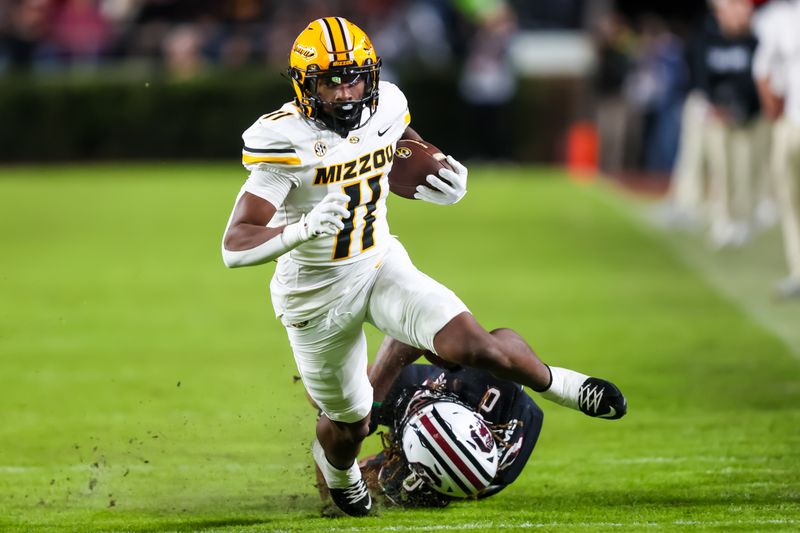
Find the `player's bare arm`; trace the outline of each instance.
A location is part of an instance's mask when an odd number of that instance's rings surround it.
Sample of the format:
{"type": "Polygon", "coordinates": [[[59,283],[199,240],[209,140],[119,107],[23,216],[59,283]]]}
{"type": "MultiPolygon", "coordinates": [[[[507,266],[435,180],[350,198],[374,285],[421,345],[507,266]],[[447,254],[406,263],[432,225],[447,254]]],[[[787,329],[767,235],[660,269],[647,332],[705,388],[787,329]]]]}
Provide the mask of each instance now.
{"type": "Polygon", "coordinates": [[[451,371],[457,370],[460,366],[447,361],[429,351],[411,346],[389,336],[385,336],[376,355],[375,360],[369,369],[369,378],[373,388],[373,398],[375,402],[382,402],[391,386],[404,367],[413,363],[423,356],[429,363],[451,371]]]}
{"type": "Polygon", "coordinates": [[[283,232],[285,226],[275,227],[266,227],[278,209],[270,203],[246,191],[238,201],[234,209],[231,220],[224,237],[224,248],[231,251],[238,251],[250,249],[262,244],[283,232]]]}
{"type": "Polygon", "coordinates": [[[373,398],[375,402],[382,402],[391,386],[404,367],[414,362],[422,356],[424,350],[403,343],[386,335],[378,351],[374,362],[369,369],[369,378],[373,388],[373,398]]]}
{"type": "Polygon", "coordinates": [[[276,213],[276,206],[246,191],[239,199],[235,207],[224,236],[222,251],[224,264],[229,267],[251,266],[265,263],[276,259],[304,242],[326,235],[334,235],[344,227],[342,219],[351,216],[345,207],[349,198],[341,193],[330,193],[297,223],[273,228],[265,227],[276,213]]]}

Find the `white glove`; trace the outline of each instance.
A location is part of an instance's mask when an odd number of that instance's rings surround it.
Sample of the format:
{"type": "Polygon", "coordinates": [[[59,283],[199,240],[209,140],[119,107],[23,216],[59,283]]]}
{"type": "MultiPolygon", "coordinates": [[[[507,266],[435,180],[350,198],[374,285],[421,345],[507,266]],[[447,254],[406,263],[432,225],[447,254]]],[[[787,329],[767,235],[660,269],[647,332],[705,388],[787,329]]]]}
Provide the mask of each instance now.
{"type": "Polygon", "coordinates": [[[467,168],[460,163],[451,156],[447,156],[447,161],[455,171],[443,168],[438,171],[439,176],[433,175],[427,175],[427,183],[436,190],[434,190],[424,185],[418,185],[414,198],[436,204],[443,205],[451,205],[461,200],[466,194],[466,188],[468,172],[467,168]]]}
{"type": "Polygon", "coordinates": [[[306,215],[303,215],[300,221],[285,226],[279,237],[272,238],[261,244],[250,249],[233,251],[225,249],[223,240],[222,250],[223,262],[230,268],[259,264],[274,260],[308,240],[315,239],[323,235],[330,236],[334,235],[344,227],[343,218],[350,218],[350,213],[345,207],[350,200],[349,196],[342,193],[330,193],[306,215]]]}
{"type": "Polygon", "coordinates": [[[336,234],[345,227],[342,218],[350,218],[350,213],[346,208],[347,203],[350,201],[350,197],[343,193],[337,192],[333,192],[328,194],[306,215],[304,220],[307,233],[304,240],[314,239],[321,236],[331,236],[336,234]]]}

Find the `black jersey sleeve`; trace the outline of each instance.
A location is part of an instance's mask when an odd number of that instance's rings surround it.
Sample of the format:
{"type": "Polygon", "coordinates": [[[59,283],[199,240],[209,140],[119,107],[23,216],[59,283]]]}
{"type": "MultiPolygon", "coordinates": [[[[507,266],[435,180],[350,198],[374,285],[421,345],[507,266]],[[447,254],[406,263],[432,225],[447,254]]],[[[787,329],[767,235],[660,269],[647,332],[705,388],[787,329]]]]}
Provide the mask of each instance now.
{"type": "Polygon", "coordinates": [[[758,116],[760,109],[758,94],[752,74],[752,64],[758,40],[752,35],[748,34],[734,37],[723,34],[718,25],[709,24],[704,27],[696,64],[696,68],[699,85],[711,103],[721,109],[737,124],[749,122],[758,116]]]}
{"type": "Polygon", "coordinates": [[[405,366],[388,391],[384,400],[379,407],[373,409],[372,415],[376,420],[377,423],[384,426],[393,427],[398,416],[402,416],[402,413],[398,413],[398,401],[405,390],[410,388],[419,387],[428,380],[433,381],[443,376],[447,371],[433,365],[417,364],[405,366]]]}

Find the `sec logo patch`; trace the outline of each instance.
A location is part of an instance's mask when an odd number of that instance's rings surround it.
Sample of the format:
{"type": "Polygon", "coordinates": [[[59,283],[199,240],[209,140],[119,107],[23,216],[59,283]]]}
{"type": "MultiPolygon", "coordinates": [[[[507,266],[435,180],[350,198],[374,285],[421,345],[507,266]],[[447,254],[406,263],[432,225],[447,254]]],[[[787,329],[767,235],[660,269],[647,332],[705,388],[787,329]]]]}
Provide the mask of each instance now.
{"type": "Polygon", "coordinates": [[[319,157],[323,157],[327,151],[327,147],[325,143],[321,141],[317,141],[314,146],[314,150],[315,154],[319,157]]]}

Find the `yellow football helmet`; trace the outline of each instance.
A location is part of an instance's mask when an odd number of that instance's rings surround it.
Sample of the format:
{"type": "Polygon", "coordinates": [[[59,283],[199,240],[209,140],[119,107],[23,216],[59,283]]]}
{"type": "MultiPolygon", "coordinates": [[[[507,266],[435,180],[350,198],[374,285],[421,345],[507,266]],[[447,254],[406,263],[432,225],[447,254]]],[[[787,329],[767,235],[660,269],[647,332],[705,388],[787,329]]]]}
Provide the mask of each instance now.
{"type": "Polygon", "coordinates": [[[362,112],[366,108],[372,116],[378,105],[378,86],[381,61],[377,56],[370,40],[366,33],[353,23],[341,17],[326,17],[312,21],[295,41],[289,56],[289,74],[295,93],[295,103],[306,116],[343,136],[351,130],[361,126],[362,112]],[[340,84],[345,83],[354,84],[363,79],[365,83],[364,95],[359,100],[344,102],[323,102],[317,94],[318,82],[324,78],[327,83],[340,84]],[[328,104],[333,111],[323,111],[323,104],[328,104]]]}

